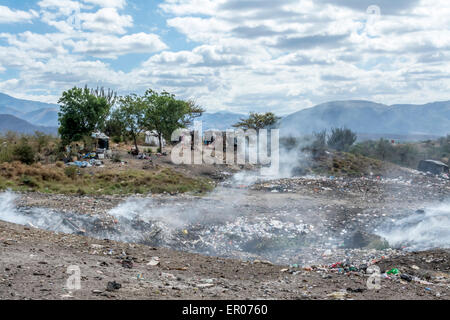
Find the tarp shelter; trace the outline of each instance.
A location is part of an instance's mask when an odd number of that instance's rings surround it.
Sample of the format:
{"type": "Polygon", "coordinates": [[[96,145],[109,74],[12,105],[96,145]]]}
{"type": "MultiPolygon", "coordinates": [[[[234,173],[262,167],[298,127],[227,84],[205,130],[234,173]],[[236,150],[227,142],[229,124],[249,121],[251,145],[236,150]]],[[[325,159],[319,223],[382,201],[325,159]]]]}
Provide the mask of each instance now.
{"type": "Polygon", "coordinates": [[[443,174],[448,174],[449,172],[449,166],[443,163],[443,162],[432,160],[424,160],[419,163],[419,165],[418,170],[424,172],[430,172],[430,173],[438,175],[443,174]]]}
{"type": "MultiPolygon", "coordinates": [[[[149,131],[145,132],[145,144],[147,145],[154,146],[158,146],[159,148],[159,140],[158,133],[155,131],[149,131]]],[[[162,139],[162,147],[165,147],[166,143],[165,139],[163,137],[162,139]]]]}
{"type": "Polygon", "coordinates": [[[104,151],[109,150],[109,142],[110,138],[103,133],[99,132],[96,132],[92,134],[92,138],[96,139],[96,148],[98,152],[100,151],[104,151]]]}

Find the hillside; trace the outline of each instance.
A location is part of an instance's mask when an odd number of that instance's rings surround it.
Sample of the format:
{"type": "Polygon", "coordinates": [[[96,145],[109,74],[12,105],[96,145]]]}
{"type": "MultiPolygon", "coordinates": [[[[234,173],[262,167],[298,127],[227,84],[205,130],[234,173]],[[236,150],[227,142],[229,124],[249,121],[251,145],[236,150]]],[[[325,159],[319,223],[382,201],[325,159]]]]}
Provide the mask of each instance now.
{"type": "Polygon", "coordinates": [[[57,118],[59,109],[58,105],[26,100],[21,99],[17,99],[8,95],[0,93],[0,114],[5,114],[14,116],[27,121],[34,125],[41,126],[47,126],[54,127],[58,126],[58,122],[57,118]]]}
{"type": "Polygon", "coordinates": [[[199,121],[203,121],[203,130],[214,129],[223,130],[232,129],[234,124],[236,124],[242,118],[244,118],[248,115],[228,112],[219,112],[215,113],[205,113],[199,118],[195,120],[199,121]]]}
{"type": "Polygon", "coordinates": [[[282,135],[288,135],[309,134],[333,127],[341,127],[345,126],[359,133],[366,134],[388,134],[411,135],[424,135],[441,136],[450,133],[450,101],[429,103],[424,105],[394,105],[390,106],[366,101],[336,101],[322,104],[312,108],[301,110],[282,119],[281,123],[282,135]]]}
{"type": "Polygon", "coordinates": [[[43,132],[49,134],[57,134],[57,128],[53,127],[37,126],[11,115],[0,114],[0,133],[5,133],[9,131],[12,131],[20,133],[28,134],[32,134],[37,131],[43,132]]]}

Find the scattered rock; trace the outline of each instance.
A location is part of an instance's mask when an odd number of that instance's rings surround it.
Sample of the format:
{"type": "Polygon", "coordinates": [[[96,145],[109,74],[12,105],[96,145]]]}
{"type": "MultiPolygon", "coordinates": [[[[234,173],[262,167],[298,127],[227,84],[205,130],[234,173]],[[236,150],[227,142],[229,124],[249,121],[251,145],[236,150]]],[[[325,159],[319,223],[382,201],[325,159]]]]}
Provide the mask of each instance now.
{"type": "Polygon", "coordinates": [[[122,288],[122,285],[118,283],[115,281],[111,282],[108,282],[106,290],[109,292],[113,292],[118,290],[122,288]]]}

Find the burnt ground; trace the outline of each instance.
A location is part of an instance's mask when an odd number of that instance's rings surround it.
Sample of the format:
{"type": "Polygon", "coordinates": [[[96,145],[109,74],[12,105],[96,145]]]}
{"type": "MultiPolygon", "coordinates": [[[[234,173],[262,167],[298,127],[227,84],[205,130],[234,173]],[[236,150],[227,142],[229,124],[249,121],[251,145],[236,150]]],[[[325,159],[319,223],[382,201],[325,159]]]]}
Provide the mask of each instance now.
{"type": "MultiPolygon", "coordinates": [[[[304,299],[449,299],[450,289],[449,250],[435,250],[420,252],[407,252],[400,247],[380,248],[358,244],[353,248],[343,246],[354,232],[370,233],[383,221],[400,219],[436,203],[450,199],[450,185],[449,181],[413,173],[396,178],[326,178],[308,177],[293,179],[284,179],[248,184],[245,178],[218,188],[214,193],[202,198],[186,195],[172,196],[154,195],[158,207],[168,201],[170,210],[182,213],[193,208],[202,214],[216,216],[222,214],[228,225],[214,224],[215,233],[209,233],[210,225],[200,226],[196,224],[186,226],[186,234],[175,232],[158,248],[154,245],[130,244],[86,236],[72,235],[40,230],[32,227],[0,222],[0,299],[304,299]],[[301,220],[309,230],[301,239],[304,246],[287,248],[269,238],[249,240],[242,228],[251,225],[260,233],[258,221],[263,220],[266,232],[285,227],[293,215],[301,220]],[[399,274],[381,275],[381,289],[369,290],[367,284],[369,276],[366,269],[371,265],[379,266],[381,273],[397,268],[399,274]],[[78,266],[81,270],[81,290],[68,290],[65,284],[70,275],[66,273],[69,266],[78,266]],[[108,283],[114,281],[122,286],[117,290],[107,291],[108,283]],[[211,240],[217,252],[207,254],[212,247],[211,240]],[[236,232],[231,239],[226,237],[229,232],[236,232]],[[239,225],[236,218],[247,218],[239,225]]],[[[17,202],[19,208],[47,208],[76,214],[108,216],[110,210],[127,199],[117,197],[61,196],[28,193],[21,195],[17,202]]]]}

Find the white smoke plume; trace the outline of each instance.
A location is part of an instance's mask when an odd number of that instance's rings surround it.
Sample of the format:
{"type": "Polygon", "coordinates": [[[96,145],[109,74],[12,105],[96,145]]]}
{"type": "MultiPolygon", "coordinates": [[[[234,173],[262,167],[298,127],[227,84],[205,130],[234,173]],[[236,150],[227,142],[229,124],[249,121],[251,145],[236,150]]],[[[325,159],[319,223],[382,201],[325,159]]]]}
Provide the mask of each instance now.
{"type": "Polygon", "coordinates": [[[439,248],[450,248],[450,203],[445,203],[432,206],[422,211],[418,211],[408,216],[398,220],[392,224],[385,227],[378,234],[388,240],[391,246],[405,247],[406,250],[418,251],[439,248]]]}

